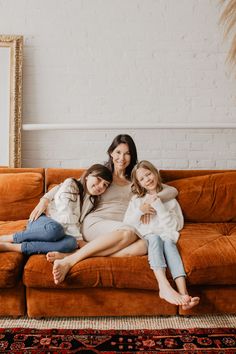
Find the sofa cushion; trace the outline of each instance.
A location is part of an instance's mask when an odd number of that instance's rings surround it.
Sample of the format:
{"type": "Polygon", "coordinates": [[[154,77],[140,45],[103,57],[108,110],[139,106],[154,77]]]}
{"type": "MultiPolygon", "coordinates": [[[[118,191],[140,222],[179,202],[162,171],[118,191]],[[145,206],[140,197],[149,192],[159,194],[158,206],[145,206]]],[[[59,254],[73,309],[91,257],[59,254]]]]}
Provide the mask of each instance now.
{"type": "Polygon", "coordinates": [[[24,230],[26,228],[27,220],[18,220],[16,221],[0,221],[0,243],[1,241],[1,235],[6,235],[14,233],[18,231],[24,230]]]}
{"type": "Polygon", "coordinates": [[[179,239],[178,246],[185,268],[187,275],[188,282],[192,285],[236,285],[236,223],[201,223],[197,224],[185,224],[179,239]]]}
{"type": "Polygon", "coordinates": [[[14,252],[1,252],[0,259],[0,288],[10,288],[16,286],[19,282],[21,278],[23,265],[24,265],[24,256],[22,253],[14,252]]]}
{"type": "Polygon", "coordinates": [[[24,283],[27,287],[40,288],[88,288],[92,287],[125,288],[156,290],[158,289],[157,283],[152,271],[150,270],[146,256],[140,257],[126,257],[122,258],[114,257],[95,257],[84,260],[72,267],[67,276],[65,281],[59,285],[55,285],[53,281],[52,270],[52,264],[47,261],[45,255],[33,255],[28,260],[24,269],[24,275],[23,279],[24,283]]]}
{"type": "MultiPolygon", "coordinates": [[[[9,288],[14,287],[18,284],[20,280],[22,275],[22,271],[24,263],[24,258],[23,254],[16,252],[0,252],[0,288],[9,288]]],[[[1,241],[1,235],[11,234],[18,231],[22,230],[26,227],[27,220],[21,220],[17,221],[0,221],[0,243],[1,241]]]]}
{"type": "Polygon", "coordinates": [[[226,172],[222,173],[219,173],[180,179],[168,183],[168,184],[177,188],[179,192],[178,199],[184,214],[185,221],[196,222],[232,222],[236,221],[236,172],[226,172]]]}
{"type": "Polygon", "coordinates": [[[47,168],[45,172],[45,178],[46,190],[49,190],[56,185],[61,183],[67,178],[68,178],[72,177],[77,179],[81,177],[81,176],[85,170],[86,169],[71,169],[53,168],[47,168]]]}
{"type": "Polygon", "coordinates": [[[38,173],[30,172],[25,172],[21,173],[6,173],[0,174],[0,193],[1,197],[0,202],[0,220],[4,221],[9,220],[14,220],[27,219],[31,212],[38,202],[40,198],[43,194],[44,187],[44,183],[42,174],[38,173]]]}

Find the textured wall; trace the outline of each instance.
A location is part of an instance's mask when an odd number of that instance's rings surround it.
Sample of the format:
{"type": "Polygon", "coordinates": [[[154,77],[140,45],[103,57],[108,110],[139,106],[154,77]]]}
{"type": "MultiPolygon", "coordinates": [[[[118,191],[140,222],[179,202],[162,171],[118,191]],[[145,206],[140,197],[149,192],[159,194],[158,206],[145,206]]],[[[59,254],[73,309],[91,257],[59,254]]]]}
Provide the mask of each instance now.
{"type": "Polygon", "coordinates": [[[160,124],[204,124],[235,123],[236,103],[235,99],[236,81],[225,62],[228,45],[223,42],[223,32],[218,23],[220,10],[218,1],[208,0],[36,0],[0,0],[0,31],[4,34],[23,34],[25,39],[24,56],[24,123],[63,123],[102,124],[108,127],[103,130],[71,131],[23,131],[23,167],[43,166],[68,167],[87,166],[96,161],[104,161],[106,156],[105,152],[112,138],[117,134],[127,132],[132,135],[137,143],[140,158],[150,159],[162,168],[236,168],[236,129],[151,129],[152,125],[160,124]],[[144,123],[150,125],[150,129],[142,130],[135,129],[135,125],[144,123]],[[132,122],[132,130],[124,130],[121,125],[132,122]],[[120,130],[109,130],[109,126],[114,123],[120,125],[120,130]]]}

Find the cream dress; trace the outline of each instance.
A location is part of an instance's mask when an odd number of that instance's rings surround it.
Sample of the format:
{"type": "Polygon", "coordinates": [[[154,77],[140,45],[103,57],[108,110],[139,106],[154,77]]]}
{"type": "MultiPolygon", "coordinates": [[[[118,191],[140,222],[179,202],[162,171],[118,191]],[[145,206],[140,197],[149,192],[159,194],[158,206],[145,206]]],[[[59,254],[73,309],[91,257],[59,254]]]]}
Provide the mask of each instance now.
{"type": "Polygon", "coordinates": [[[131,184],[123,185],[118,185],[113,182],[106,192],[102,195],[98,206],[96,210],[87,215],[83,221],[81,230],[84,238],[86,241],[90,241],[104,234],[110,233],[119,229],[127,229],[136,230],[132,227],[122,222],[127,208],[130,200],[132,196],[131,188],[131,184]]]}

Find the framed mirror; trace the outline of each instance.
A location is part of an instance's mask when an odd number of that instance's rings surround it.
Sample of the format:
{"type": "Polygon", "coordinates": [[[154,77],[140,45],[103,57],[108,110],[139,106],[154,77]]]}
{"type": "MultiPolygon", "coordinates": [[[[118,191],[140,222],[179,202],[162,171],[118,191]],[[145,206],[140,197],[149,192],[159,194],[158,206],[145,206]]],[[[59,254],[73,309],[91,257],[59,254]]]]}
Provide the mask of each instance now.
{"type": "Polygon", "coordinates": [[[22,73],[23,51],[23,36],[13,35],[0,35],[0,167],[21,167],[21,135],[22,113],[22,73]]]}

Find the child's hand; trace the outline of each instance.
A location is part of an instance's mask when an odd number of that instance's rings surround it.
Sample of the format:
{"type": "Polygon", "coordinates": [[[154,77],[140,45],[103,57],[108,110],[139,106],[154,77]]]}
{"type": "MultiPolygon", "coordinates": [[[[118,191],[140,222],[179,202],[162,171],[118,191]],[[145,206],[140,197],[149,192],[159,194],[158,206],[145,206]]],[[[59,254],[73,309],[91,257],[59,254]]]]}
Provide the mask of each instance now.
{"type": "Polygon", "coordinates": [[[29,217],[29,220],[32,221],[33,221],[37,220],[40,216],[46,209],[50,201],[46,198],[42,198],[35,208],[34,208],[29,217]]]}
{"type": "Polygon", "coordinates": [[[149,214],[143,214],[140,218],[140,222],[143,224],[149,224],[151,220],[151,215],[149,214]]]}
{"type": "Polygon", "coordinates": [[[144,215],[145,214],[155,215],[156,213],[155,209],[151,206],[151,204],[145,202],[140,205],[140,209],[144,215]]]}

